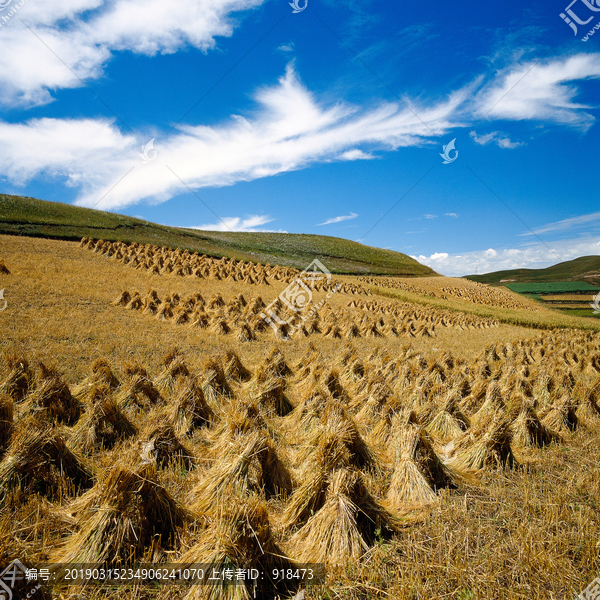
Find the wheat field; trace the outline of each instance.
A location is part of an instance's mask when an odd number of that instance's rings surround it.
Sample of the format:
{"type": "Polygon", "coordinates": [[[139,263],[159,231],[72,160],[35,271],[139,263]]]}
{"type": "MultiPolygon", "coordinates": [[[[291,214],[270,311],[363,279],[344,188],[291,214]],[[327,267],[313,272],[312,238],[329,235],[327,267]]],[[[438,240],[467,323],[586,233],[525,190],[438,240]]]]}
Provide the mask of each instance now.
{"type": "MultiPolygon", "coordinates": [[[[0,236],[0,283],[7,305],[0,313],[0,566],[18,558],[23,564],[211,564],[233,568],[253,568],[265,575],[256,585],[135,586],[44,585],[35,596],[68,600],[125,597],[137,599],[363,598],[550,599],[574,598],[598,575],[600,480],[600,335],[590,330],[515,326],[494,317],[408,302],[372,291],[380,287],[397,287],[395,281],[334,276],[330,284],[314,286],[311,303],[295,316],[277,297],[299,273],[293,269],[214,259],[154,247],[87,240],[72,242],[0,236]],[[307,587],[293,580],[277,582],[271,574],[306,563],[323,565],[323,581],[307,587]],[[269,327],[261,316],[268,306],[286,326],[269,327]]],[[[444,277],[401,281],[435,298],[451,295],[477,306],[506,306],[507,299],[484,287],[444,277]]],[[[514,308],[535,313],[532,304],[511,295],[514,308]]]]}

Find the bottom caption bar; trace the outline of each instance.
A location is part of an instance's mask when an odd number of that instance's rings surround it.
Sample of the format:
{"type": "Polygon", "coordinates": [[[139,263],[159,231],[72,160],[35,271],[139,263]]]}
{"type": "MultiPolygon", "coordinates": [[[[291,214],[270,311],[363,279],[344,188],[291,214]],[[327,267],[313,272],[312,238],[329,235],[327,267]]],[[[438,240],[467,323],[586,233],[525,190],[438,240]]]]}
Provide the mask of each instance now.
{"type": "Polygon", "coordinates": [[[50,564],[26,569],[22,577],[28,581],[39,581],[59,585],[139,585],[145,583],[167,585],[198,585],[219,583],[223,585],[244,585],[265,582],[310,585],[319,585],[325,583],[325,574],[324,565],[319,563],[297,564],[291,567],[267,570],[263,570],[252,567],[242,568],[225,565],[197,564],[140,564],[132,567],[102,566],[87,564],[50,564]]]}

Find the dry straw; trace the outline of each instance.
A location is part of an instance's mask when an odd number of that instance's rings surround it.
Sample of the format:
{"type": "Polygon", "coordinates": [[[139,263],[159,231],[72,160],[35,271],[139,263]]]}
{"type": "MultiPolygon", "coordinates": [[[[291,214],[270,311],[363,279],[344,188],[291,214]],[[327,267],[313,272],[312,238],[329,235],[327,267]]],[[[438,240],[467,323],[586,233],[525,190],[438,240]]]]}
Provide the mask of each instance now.
{"type": "Polygon", "coordinates": [[[66,517],[76,525],[76,530],[51,556],[52,561],[58,563],[86,563],[90,565],[119,564],[131,565],[134,560],[144,558],[157,541],[164,548],[172,547],[177,540],[178,533],[192,517],[169,493],[166,489],[157,483],[154,463],[139,463],[135,466],[119,463],[106,470],[99,481],[87,492],[65,509],[66,517]]]}

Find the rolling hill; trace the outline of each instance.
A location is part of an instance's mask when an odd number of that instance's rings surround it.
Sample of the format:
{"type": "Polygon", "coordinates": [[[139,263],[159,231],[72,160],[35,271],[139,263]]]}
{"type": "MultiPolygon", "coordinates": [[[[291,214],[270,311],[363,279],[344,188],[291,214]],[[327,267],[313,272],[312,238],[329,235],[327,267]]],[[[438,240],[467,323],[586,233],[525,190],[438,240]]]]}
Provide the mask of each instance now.
{"type": "Polygon", "coordinates": [[[600,285],[600,255],[579,257],[573,260],[564,262],[542,269],[522,269],[498,271],[481,275],[469,275],[464,277],[470,280],[493,285],[500,285],[506,283],[534,283],[564,281],[581,281],[596,286],[600,285]]]}
{"type": "Polygon", "coordinates": [[[68,240],[78,240],[84,237],[100,238],[109,241],[137,242],[186,249],[211,256],[226,257],[299,268],[305,268],[313,259],[318,258],[333,272],[341,274],[419,276],[435,275],[434,271],[402,253],[367,246],[346,239],[317,235],[278,233],[214,232],[166,226],[118,214],[26,197],[0,194],[0,234],[19,235],[68,240]]]}

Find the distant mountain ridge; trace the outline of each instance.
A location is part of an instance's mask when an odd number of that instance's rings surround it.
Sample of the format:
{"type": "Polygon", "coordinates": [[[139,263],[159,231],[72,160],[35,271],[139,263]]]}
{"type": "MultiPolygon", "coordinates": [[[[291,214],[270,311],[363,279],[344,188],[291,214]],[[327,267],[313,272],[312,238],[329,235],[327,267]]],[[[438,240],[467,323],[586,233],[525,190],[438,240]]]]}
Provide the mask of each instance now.
{"type": "Polygon", "coordinates": [[[317,257],[333,273],[363,275],[427,276],[436,274],[433,270],[404,254],[390,250],[379,249],[341,238],[308,234],[233,232],[214,232],[166,226],[123,215],[32,198],[0,194],[0,234],[20,235],[68,240],[79,240],[84,237],[114,241],[134,242],[185,249],[203,254],[304,269],[317,257]]]}
{"type": "Polygon", "coordinates": [[[507,283],[534,283],[562,281],[575,281],[586,282],[596,286],[600,285],[600,255],[592,255],[577,258],[573,260],[562,262],[543,269],[521,269],[498,271],[481,275],[471,275],[465,276],[466,279],[494,285],[501,285],[507,283]]]}

